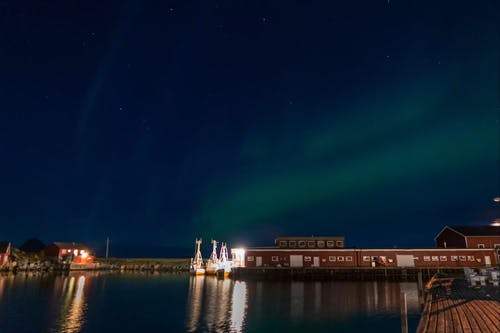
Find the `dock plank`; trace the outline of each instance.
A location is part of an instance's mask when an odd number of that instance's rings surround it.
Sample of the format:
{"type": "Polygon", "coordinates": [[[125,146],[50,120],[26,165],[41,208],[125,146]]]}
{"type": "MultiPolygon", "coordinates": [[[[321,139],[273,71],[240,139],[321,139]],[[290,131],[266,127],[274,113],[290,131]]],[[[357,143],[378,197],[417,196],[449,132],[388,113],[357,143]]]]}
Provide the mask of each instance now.
{"type": "Polygon", "coordinates": [[[443,289],[443,281],[435,278],[429,289],[424,307],[424,311],[417,332],[422,333],[450,333],[454,332],[461,333],[500,333],[500,288],[491,286],[473,287],[468,286],[465,280],[461,279],[456,279],[449,285],[443,289]]]}

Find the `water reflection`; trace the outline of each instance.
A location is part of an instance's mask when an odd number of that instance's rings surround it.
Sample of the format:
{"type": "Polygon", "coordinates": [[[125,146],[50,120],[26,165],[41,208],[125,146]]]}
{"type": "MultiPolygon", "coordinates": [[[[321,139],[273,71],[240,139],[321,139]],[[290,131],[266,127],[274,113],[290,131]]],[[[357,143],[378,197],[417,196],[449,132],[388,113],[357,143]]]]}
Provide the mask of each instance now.
{"type": "Polygon", "coordinates": [[[238,281],[234,283],[232,296],[231,327],[231,331],[238,332],[242,332],[244,321],[245,321],[247,304],[247,293],[246,282],[238,281]]]}
{"type": "Polygon", "coordinates": [[[400,292],[407,292],[408,313],[418,314],[420,310],[416,283],[372,282],[311,282],[295,281],[291,282],[247,283],[248,294],[253,295],[248,303],[249,313],[252,317],[259,316],[266,317],[266,309],[256,309],[256,307],[266,307],[265,301],[272,300],[272,309],[267,305],[267,310],[277,314],[285,314],[295,321],[302,321],[312,319],[322,320],[328,318],[342,321],[348,318],[363,316],[388,316],[397,317],[400,313],[400,292]],[[262,296],[265,300],[260,299],[262,296]]]}
{"type": "Polygon", "coordinates": [[[420,308],[416,283],[372,282],[338,282],[328,281],[314,282],[294,281],[290,282],[268,281],[233,281],[227,280],[221,281],[211,277],[191,277],[188,298],[188,317],[187,324],[189,332],[243,332],[250,329],[246,327],[247,323],[262,323],[269,322],[270,318],[286,325],[300,325],[306,322],[328,323],[339,322],[349,322],[354,318],[392,318],[398,322],[400,314],[400,293],[405,292],[407,296],[409,314],[418,319],[420,308]]]}
{"type": "Polygon", "coordinates": [[[85,273],[66,276],[53,274],[37,275],[20,274],[0,277],[0,331],[13,332],[125,332],[178,332],[182,331],[199,332],[215,332],[304,331],[306,327],[314,331],[344,331],[348,332],[379,331],[397,331],[400,327],[400,292],[407,293],[410,330],[416,329],[420,310],[416,283],[313,281],[247,281],[219,280],[213,277],[178,275],[108,274],[91,274],[85,273]]]}
{"type": "Polygon", "coordinates": [[[188,297],[188,310],[187,328],[189,332],[201,331],[220,332],[242,332],[244,327],[247,305],[247,287],[246,282],[229,280],[220,280],[214,277],[195,276],[190,278],[190,283],[188,297]]]}
{"type": "MultiPolygon", "coordinates": [[[[52,332],[71,333],[76,333],[81,331],[85,322],[85,313],[87,309],[87,306],[85,298],[85,289],[86,277],[82,275],[78,276],[69,276],[62,278],[64,280],[56,279],[55,284],[56,286],[60,284],[61,286],[62,295],[54,295],[58,297],[62,296],[62,303],[60,307],[60,312],[59,319],[57,322],[56,327],[53,328],[52,332]]],[[[56,291],[57,287],[53,289],[56,291]]]]}

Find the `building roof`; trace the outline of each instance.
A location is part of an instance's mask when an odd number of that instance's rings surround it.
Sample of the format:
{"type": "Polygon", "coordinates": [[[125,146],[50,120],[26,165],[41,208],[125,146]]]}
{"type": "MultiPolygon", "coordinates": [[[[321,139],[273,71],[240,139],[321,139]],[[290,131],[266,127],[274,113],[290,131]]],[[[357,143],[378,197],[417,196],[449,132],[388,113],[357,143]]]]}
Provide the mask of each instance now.
{"type": "Polygon", "coordinates": [[[8,248],[10,244],[10,242],[5,241],[1,241],[3,242],[0,242],[0,253],[6,253],[8,248]]]}
{"type": "Polygon", "coordinates": [[[463,235],[464,236],[499,236],[500,238],[500,227],[496,226],[449,226],[447,227],[463,235]]]}
{"type": "Polygon", "coordinates": [[[86,250],[88,248],[82,244],[73,242],[72,243],[68,242],[53,242],[52,244],[56,245],[58,248],[65,249],[82,249],[86,250]]]}

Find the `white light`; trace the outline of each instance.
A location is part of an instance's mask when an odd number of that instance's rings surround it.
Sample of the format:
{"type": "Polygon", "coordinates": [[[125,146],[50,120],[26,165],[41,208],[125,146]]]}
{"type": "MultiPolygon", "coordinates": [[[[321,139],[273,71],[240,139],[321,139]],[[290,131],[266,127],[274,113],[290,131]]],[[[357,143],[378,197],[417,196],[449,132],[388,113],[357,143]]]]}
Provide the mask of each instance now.
{"type": "Polygon", "coordinates": [[[231,249],[231,252],[235,261],[239,262],[240,267],[241,266],[244,266],[245,250],[244,248],[235,248],[231,249]]]}

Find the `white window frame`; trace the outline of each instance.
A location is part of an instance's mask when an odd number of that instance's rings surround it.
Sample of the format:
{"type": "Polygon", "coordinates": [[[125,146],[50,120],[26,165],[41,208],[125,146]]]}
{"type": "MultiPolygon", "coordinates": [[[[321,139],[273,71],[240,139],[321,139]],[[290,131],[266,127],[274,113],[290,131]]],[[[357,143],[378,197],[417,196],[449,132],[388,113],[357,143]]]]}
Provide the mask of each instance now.
{"type": "Polygon", "coordinates": [[[253,262],[255,260],[254,256],[247,256],[247,261],[249,262],[253,262]]]}
{"type": "Polygon", "coordinates": [[[427,262],[430,262],[431,260],[431,256],[423,256],[423,260],[427,262]]]}
{"type": "Polygon", "coordinates": [[[299,240],[301,241],[298,241],[298,247],[301,248],[306,248],[307,244],[307,242],[303,240],[299,240]]]}
{"type": "Polygon", "coordinates": [[[337,256],[337,261],[339,262],[343,262],[344,260],[344,256],[337,256]]]}
{"type": "Polygon", "coordinates": [[[280,240],[279,242],[279,246],[281,247],[285,247],[285,249],[288,245],[288,242],[285,240],[280,240]]]}
{"type": "Polygon", "coordinates": [[[319,240],[317,242],[317,247],[320,248],[324,248],[325,246],[325,241],[319,240]]]}
{"type": "Polygon", "coordinates": [[[485,248],[485,244],[481,243],[478,243],[478,248],[483,249],[485,248]]]}
{"type": "Polygon", "coordinates": [[[335,244],[336,244],[336,246],[340,248],[344,247],[344,241],[342,240],[337,240],[335,244]]]}
{"type": "Polygon", "coordinates": [[[344,261],[352,262],[353,261],[353,257],[351,256],[346,256],[345,258],[346,260],[344,261]]]}
{"type": "Polygon", "coordinates": [[[459,261],[467,261],[467,256],[462,255],[460,256],[459,257],[459,261]]]}
{"type": "Polygon", "coordinates": [[[442,261],[447,261],[447,256],[439,256],[439,260],[442,261]]]}
{"type": "Polygon", "coordinates": [[[304,262],[308,262],[312,261],[312,260],[311,256],[304,256],[304,262]]]}
{"type": "Polygon", "coordinates": [[[310,248],[314,248],[316,247],[316,243],[313,239],[312,241],[310,240],[308,241],[307,242],[307,247],[310,248]]]}
{"type": "Polygon", "coordinates": [[[291,248],[296,248],[297,246],[297,242],[295,240],[291,240],[288,242],[288,246],[291,248]]]}
{"type": "Polygon", "coordinates": [[[439,261],[439,256],[431,256],[431,260],[434,261],[439,261]]]}
{"type": "Polygon", "coordinates": [[[326,242],[326,247],[329,248],[334,248],[335,246],[335,241],[330,240],[326,242]]]}
{"type": "Polygon", "coordinates": [[[363,256],[363,261],[366,262],[370,262],[371,261],[371,257],[369,256],[363,256]]]}
{"type": "Polygon", "coordinates": [[[467,257],[467,261],[474,262],[475,261],[475,257],[472,255],[468,255],[467,257]]]}
{"type": "Polygon", "coordinates": [[[335,262],[336,260],[336,256],[329,256],[329,260],[328,258],[329,262],[335,262]]]}
{"type": "Polygon", "coordinates": [[[279,262],[279,256],[272,256],[271,261],[274,262],[279,262]]]}
{"type": "Polygon", "coordinates": [[[451,255],[453,256],[451,256],[451,261],[454,262],[458,261],[458,256],[451,255]]]}

